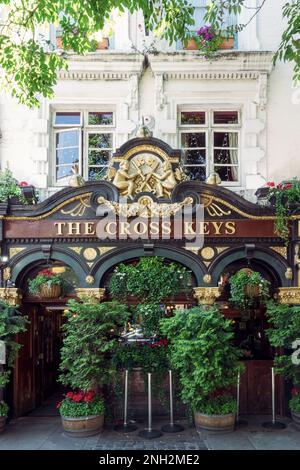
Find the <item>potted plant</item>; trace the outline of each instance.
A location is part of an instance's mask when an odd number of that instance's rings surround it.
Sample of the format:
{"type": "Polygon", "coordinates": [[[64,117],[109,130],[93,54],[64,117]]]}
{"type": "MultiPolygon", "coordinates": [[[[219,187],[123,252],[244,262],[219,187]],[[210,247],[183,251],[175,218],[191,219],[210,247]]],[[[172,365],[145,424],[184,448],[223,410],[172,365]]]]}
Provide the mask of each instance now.
{"type": "Polygon", "coordinates": [[[188,50],[199,50],[203,52],[207,56],[213,56],[215,52],[221,49],[232,49],[234,46],[234,38],[230,36],[225,36],[220,32],[216,31],[213,27],[209,25],[205,25],[195,32],[191,33],[188,38],[185,44],[184,43],[184,48],[188,50]]]}
{"type": "Polygon", "coordinates": [[[299,341],[300,323],[300,306],[294,305],[280,305],[273,300],[268,302],[267,307],[267,315],[269,319],[270,327],[267,331],[271,345],[279,349],[275,357],[274,363],[276,367],[276,372],[283,375],[286,379],[292,382],[293,386],[291,393],[292,397],[289,401],[289,405],[292,418],[297,429],[300,430],[300,365],[295,353],[295,349],[299,341]]]}
{"type": "Polygon", "coordinates": [[[3,401],[0,401],[0,433],[4,432],[7,418],[9,408],[7,404],[3,401]]]}
{"type": "Polygon", "coordinates": [[[22,190],[19,185],[17,181],[13,176],[11,171],[7,168],[0,172],[0,203],[6,203],[10,202],[22,204],[26,204],[26,199],[24,198],[22,190]]]}
{"type": "MultiPolygon", "coordinates": [[[[3,355],[6,363],[0,370],[0,391],[1,397],[5,387],[9,382],[12,367],[14,366],[14,362],[19,349],[22,347],[14,340],[17,333],[26,331],[27,318],[21,315],[15,306],[12,306],[5,302],[0,301],[0,340],[2,347],[5,345],[5,350],[3,355]]],[[[0,432],[4,431],[9,408],[7,404],[2,400],[0,400],[0,432]]]]}
{"type": "Polygon", "coordinates": [[[62,290],[65,284],[62,275],[57,273],[52,272],[50,268],[46,268],[38,272],[38,273],[34,278],[28,281],[28,289],[30,294],[44,298],[57,298],[61,296],[62,290]]]}
{"type": "Polygon", "coordinates": [[[260,273],[247,268],[243,268],[234,274],[229,280],[230,286],[230,291],[231,295],[229,300],[238,308],[247,309],[254,307],[258,302],[261,304],[265,303],[269,296],[269,289],[270,283],[262,277],[260,273]]]}
{"type": "Polygon", "coordinates": [[[232,344],[234,334],[231,321],[225,318],[216,307],[199,306],[186,311],[177,311],[173,317],[161,319],[161,329],[168,339],[170,351],[169,355],[172,367],[178,372],[181,389],[181,398],[188,406],[194,415],[194,419],[197,430],[212,433],[223,433],[233,431],[235,423],[236,404],[230,388],[236,383],[238,372],[242,371],[243,367],[239,362],[242,353],[232,344]]]}
{"type": "Polygon", "coordinates": [[[63,428],[67,434],[74,437],[87,437],[98,433],[102,431],[104,419],[104,400],[110,393],[109,387],[114,382],[116,374],[112,361],[114,352],[118,346],[120,333],[129,317],[127,307],[117,302],[94,303],[83,297],[81,301],[70,300],[67,305],[66,317],[68,321],[63,325],[64,336],[63,345],[61,351],[60,375],[59,380],[63,385],[70,386],[72,390],[59,405],[63,428]]]}

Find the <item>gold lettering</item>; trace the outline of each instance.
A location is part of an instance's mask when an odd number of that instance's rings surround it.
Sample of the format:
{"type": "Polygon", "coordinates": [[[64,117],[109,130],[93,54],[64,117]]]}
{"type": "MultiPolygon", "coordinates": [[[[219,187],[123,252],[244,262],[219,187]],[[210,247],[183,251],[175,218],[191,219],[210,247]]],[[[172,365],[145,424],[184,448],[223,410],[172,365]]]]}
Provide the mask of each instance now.
{"type": "Polygon", "coordinates": [[[69,222],[68,225],[68,235],[80,235],[80,222],[69,222]]]}
{"type": "Polygon", "coordinates": [[[84,225],[85,229],[84,230],[84,235],[95,235],[95,233],[94,222],[85,222],[84,225]]]}
{"type": "Polygon", "coordinates": [[[229,235],[235,234],[236,232],[236,225],[234,221],[229,221],[231,222],[226,222],[225,227],[225,233],[229,235]]]}
{"type": "Polygon", "coordinates": [[[199,234],[202,235],[208,235],[210,234],[209,223],[210,222],[200,222],[199,225],[199,234]]]}
{"type": "Polygon", "coordinates": [[[221,232],[220,231],[224,223],[222,222],[212,222],[212,224],[215,230],[215,235],[221,235],[221,232]]]}
{"type": "Polygon", "coordinates": [[[126,222],[120,222],[120,235],[129,235],[130,237],[130,223],[126,222]]]}
{"type": "Polygon", "coordinates": [[[193,228],[193,222],[184,222],[184,235],[196,235],[196,233],[193,228]]]}
{"type": "Polygon", "coordinates": [[[57,236],[63,236],[63,229],[66,224],[65,222],[55,222],[54,225],[57,229],[57,236]]]}
{"type": "Polygon", "coordinates": [[[150,234],[153,235],[158,235],[159,233],[159,223],[154,221],[153,220],[150,224],[150,234]]]}
{"type": "Polygon", "coordinates": [[[111,222],[106,225],[105,230],[108,234],[112,236],[116,235],[117,231],[117,223],[115,222],[111,222]],[[115,232],[112,232],[111,229],[114,224],[115,228],[115,232]]]}
{"type": "Polygon", "coordinates": [[[145,235],[147,233],[148,229],[148,225],[144,222],[137,222],[137,223],[133,225],[133,232],[138,235],[145,235]],[[140,230],[139,228],[140,226],[140,230]]]}
{"type": "Polygon", "coordinates": [[[163,221],[162,224],[162,235],[170,235],[171,233],[171,223],[170,221],[166,222],[168,221],[163,221]]]}

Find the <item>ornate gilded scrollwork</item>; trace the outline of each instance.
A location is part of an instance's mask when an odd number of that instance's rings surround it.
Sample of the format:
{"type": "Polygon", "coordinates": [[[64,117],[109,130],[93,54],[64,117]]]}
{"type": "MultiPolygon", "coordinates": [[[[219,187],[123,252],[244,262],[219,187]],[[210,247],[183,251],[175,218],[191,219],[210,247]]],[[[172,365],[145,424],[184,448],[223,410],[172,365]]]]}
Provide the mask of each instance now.
{"type": "Polygon", "coordinates": [[[66,210],[65,209],[61,209],[61,213],[65,215],[71,215],[71,217],[82,217],[84,214],[87,208],[90,208],[90,197],[84,197],[80,198],[78,203],[70,209],[66,210]]]}
{"type": "Polygon", "coordinates": [[[218,297],[222,294],[221,293],[218,287],[195,287],[197,288],[193,288],[194,292],[194,297],[198,300],[198,304],[205,305],[213,305],[218,297]]]}
{"type": "Polygon", "coordinates": [[[105,295],[105,289],[103,288],[77,288],[75,289],[77,297],[85,301],[92,302],[92,303],[96,302],[97,303],[102,301],[105,295]]]}
{"type": "Polygon", "coordinates": [[[13,306],[15,306],[20,305],[22,301],[22,297],[23,293],[20,289],[16,288],[6,287],[8,288],[0,288],[0,299],[8,303],[13,306]]]}
{"type": "Polygon", "coordinates": [[[300,287],[282,287],[278,289],[277,297],[278,303],[283,304],[300,305],[300,287]]]}
{"type": "Polygon", "coordinates": [[[231,210],[230,209],[226,210],[214,201],[213,196],[203,195],[201,195],[201,202],[209,215],[212,217],[221,217],[225,215],[229,215],[231,214],[231,210]]]}

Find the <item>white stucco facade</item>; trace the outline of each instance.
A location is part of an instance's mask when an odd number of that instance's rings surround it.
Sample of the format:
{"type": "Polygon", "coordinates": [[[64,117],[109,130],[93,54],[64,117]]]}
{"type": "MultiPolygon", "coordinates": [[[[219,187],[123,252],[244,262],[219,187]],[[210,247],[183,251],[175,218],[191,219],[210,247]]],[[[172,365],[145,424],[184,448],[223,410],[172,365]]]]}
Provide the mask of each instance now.
{"type": "MultiPolygon", "coordinates": [[[[251,199],[256,189],[267,181],[273,180],[278,181],[300,175],[300,142],[298,136],[300,120],[300,90],[292,87],[292,67],[288,64],[278,63],[273,67],[273,54],[278,46],[284,25],[280,11],[285,0],[268,1],[260,13],[238,37],[236,50],[221,51],[213,61],[206,60],[195,51],[184,51],[160,41],[155,44],[156,52],[145,50],[152,44],[153,38],[142,34],[143,20],[139,12],[131,16],[127,13],[118,18],[115,28],[114,49],[88,54],[84,57],[70,56],[68,72],[60,72],[53,100],[41,99],[41,108],[32,110],[18,104],[3,94],[0,100],[0,161],[2,169],[8,165],[17,179],[35,185],[43,198],[59,189],[66,181],[60,183],[55,180],[55,152],[53,118],[55,111],[106,111],[114,113],[114,122],[110,129],[113,136],[113,150],[134,136],[142,116],[155,136],[167,142],[174,148],[181,148],[181,132],[179,116],[181,111],[202,111],[206,113],[207,123],[200,131],[207,134],[207,159],[212,158],[213,152],[209,147],[212,143],[209,133],[215,131],[208,124],[213,111],[238,111],[240,120],[233,130],[238,134],[238,176],[236,181],[221,183],[251,199]]],[[[82,147],[80,170],[86,177],[84,168],[87,151],[82,147]]],[[[248,11],[242,12],[240,21],[247,22],[248,11]]],[[[248,0],[254,5],[257,0],[248,0]]]]}

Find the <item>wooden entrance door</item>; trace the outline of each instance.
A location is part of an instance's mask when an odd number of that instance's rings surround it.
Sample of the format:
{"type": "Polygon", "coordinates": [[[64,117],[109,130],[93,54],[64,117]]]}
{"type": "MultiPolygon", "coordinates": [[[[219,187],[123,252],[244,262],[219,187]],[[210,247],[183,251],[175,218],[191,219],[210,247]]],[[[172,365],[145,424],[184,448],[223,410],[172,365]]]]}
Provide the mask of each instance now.
{"type": "Polygon", "coordinates": [[[62,323],[62,310],[51,310],[51,308],[38,304],[35,305],[29,304],[22,308],[24,314],[28,316],[29,324],[26,332],[18,335],[18,341],[22,346],[16,364],[14,371],[13,396],[13,404],[14,416],[20,416],[31,411],[41,404],[45,399],[57,390],[58,386],[57,382],[59,361],[59,353],[62,337],[61,329],[62,323]]]}

